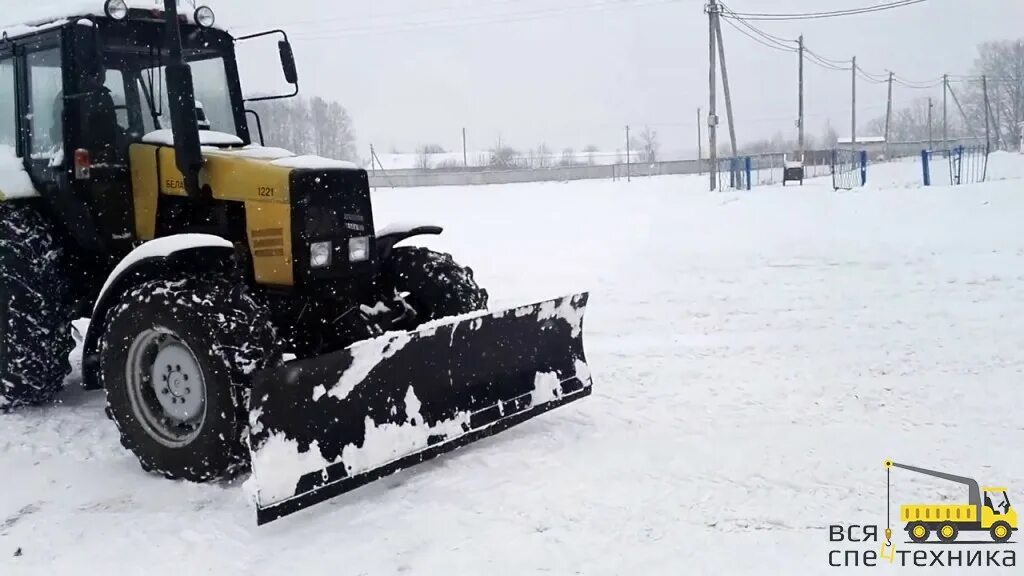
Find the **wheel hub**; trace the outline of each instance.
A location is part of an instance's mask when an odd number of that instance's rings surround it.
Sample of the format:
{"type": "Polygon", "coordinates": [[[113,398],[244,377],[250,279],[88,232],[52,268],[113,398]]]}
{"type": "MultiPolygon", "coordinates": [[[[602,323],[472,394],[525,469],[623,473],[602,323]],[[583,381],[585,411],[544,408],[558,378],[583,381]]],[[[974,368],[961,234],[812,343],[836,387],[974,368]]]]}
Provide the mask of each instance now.
{"type": "Polygon", "coordinates": [[[129,400],[136,419],[153,439],[167,447],[180,447],[188,444],[197,437],[204,424],[207,409],[205,381],[199,361],[186,343],[174,334],[151,328],[139,334],[130,345],[125,370],[129,400]]]}
{"type": "Polygon", "coordinates": [[[197,362],[191,352],[180,342],[174,341],[164,345],[157,354],[150,371],[150,382],[154,389],[158,401],[167,416],[178,422],[190,422],[200,416],[205,398],[202,375],[197,362]]]}

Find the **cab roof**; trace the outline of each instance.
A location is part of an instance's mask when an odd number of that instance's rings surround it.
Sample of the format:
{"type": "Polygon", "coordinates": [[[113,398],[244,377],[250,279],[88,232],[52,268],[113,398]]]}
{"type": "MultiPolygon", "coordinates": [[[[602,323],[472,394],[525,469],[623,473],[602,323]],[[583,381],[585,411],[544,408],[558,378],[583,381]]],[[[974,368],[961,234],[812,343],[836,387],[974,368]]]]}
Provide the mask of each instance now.
{"type": "MultiPolygon", "coordinates": [[[[5,6],[0,14],[0,37],[14,38],[54,28],[58,28],[76,19],[95,17],[106,17],[104,10],[105,0],[36,0],[29,2],[19,2],[13,6],[5,6]]],[[[162,0],[125,0],[131,10],[162,10],[164,4],[162,0]]],[[[193,11],[190,3],[178,0],[181,12],[191,24],[193,11]]]]}

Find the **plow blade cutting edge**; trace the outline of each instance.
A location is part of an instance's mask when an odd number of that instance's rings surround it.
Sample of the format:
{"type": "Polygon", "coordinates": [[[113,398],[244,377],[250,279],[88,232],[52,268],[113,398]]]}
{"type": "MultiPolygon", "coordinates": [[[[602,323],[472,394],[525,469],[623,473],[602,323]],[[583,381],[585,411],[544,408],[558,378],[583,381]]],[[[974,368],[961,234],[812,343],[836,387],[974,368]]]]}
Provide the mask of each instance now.
{"type": "Polygon", "coordinates": [[[269,522],[512,426],[591,393],[592,384],[583,349],[582,322],[588,295],[580,294],[508,310],[455,319],[409,332],[392,332],[333,353],[257,373],[254,378],[250,410],[250,442],[259,524],[269,522]]]}

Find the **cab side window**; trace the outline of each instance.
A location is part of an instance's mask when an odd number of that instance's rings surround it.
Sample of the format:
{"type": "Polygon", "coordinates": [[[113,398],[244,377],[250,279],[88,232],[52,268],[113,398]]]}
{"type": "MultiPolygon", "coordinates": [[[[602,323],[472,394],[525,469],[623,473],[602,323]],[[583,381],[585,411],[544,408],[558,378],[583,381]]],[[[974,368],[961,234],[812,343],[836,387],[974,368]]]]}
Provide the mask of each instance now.
{"type": "Polygon", "coordinates": [[[10,57],[0,57],[0,155],[16,156],[17,135],[17,121],[14,60],[10,57]]]}
{"type": "Polygon", "coordinates": [[[63,87],[60,49],[56,48],[27,53],[26,60],[29,73],[30,93],[29,97],[31,113],[27,117],[30,129],[30,148],[33,159],[53,158],[63,149],[63,87]]]}

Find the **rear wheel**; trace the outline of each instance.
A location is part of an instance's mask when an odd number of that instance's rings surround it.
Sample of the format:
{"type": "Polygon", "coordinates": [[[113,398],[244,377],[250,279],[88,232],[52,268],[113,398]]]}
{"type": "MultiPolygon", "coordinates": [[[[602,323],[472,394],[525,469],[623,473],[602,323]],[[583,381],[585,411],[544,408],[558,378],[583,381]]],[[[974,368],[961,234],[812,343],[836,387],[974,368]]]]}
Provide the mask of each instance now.
{"type": "Polygon", "coordinates": [[[267,311],[242,288],[226,280],[189,277],[177,280],[157,280],[146,282],[129,291],[107,315],[100,345],[100,374],[107,394],[108,414],[120,430],[122,444],[136,455],[143,468],[166,476],[200,482],[230,477],[247,468],[248,456],[243,437],[246,426],[250,373],[280,362],[280,353],[267,311]]]}
{"type": "Polygon", "coordinates": [[[918,522],[908,525],[908,532],[912,541],[917,542],[922,542],[927,541],[930,535],[930,529],[924,523],[918,522]]]}
{"type": "Polygon", "coordinates": [[[410,329],[424,322],[486,309],[489,294],[476,283],[472,269],[460,266],[449,254],[436,252],[420,247],[400,247],[394,249],[383,271],[381,280],[387,293],[408,293],[405,300],[416,312],[416,320],[396,328],[410,329]]]}
{"type": "Polygon", "coordinates": [[[62,388],[64,379],[70,370],[68,355],[74,346],[70,330],[70,284],[63,271],[63,251],[48,221],[29,204],[0,203],[0,410],[50,402],[62,388]]]}
{"type": "Polygon", "coordinates": [[[954,542],[958,535],[958,530],[957,526],[951,523],[945,523],[939,527],[938,532],[939,539],[944,542],[954,542]]]}

